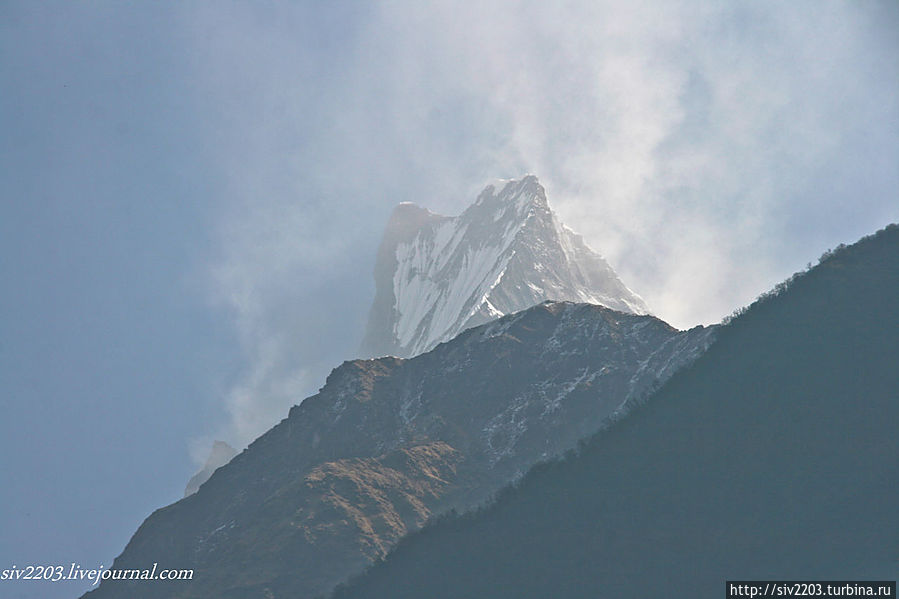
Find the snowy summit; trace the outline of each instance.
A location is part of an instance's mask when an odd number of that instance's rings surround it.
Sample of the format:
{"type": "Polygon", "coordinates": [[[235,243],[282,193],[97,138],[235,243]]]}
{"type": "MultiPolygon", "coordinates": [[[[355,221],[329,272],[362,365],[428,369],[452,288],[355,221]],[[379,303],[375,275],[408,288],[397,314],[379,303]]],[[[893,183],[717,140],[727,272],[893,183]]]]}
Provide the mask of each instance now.
{"type": "Polygon", "coordinates": [[[545,191],[534,175],[486,187],[473,204],[457,217],[440,216],[407,201],[397,206],[389,220],[378,254],[375,270],[376,293],[361,350],[364,356],[392,355],[406,357],[420,354],[470,328],[549,300],[593,303],[632,314],[648,314],[644,301],[622,283],[611,267],[576,234],[562,224],[548,206],[545,191]]]}

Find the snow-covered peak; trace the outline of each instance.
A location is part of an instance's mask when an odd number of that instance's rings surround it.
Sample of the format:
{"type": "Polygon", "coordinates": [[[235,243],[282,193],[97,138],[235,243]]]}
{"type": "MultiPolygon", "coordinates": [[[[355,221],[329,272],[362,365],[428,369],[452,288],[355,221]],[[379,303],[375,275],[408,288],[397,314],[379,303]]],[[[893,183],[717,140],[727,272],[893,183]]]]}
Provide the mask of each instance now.
{"type": "Polygon", "coordinates": [[[526,199],[537,199],[537,195],[545,202],[545,191],[535,175],[527,175],[519,179],[498,179],[486,185],[475,201],[476,205],[491,201],[506,202],[515,201],[522,197],[526,199]]]}
{"type": "Polygon", "coordinates": [[[498,181],[486,187],[479,195],[474,203],[459,217],[464,220],[482,220],[495,222],[503,218],[523,219],[531,209],[537,209],[543,211],[549,210],[545,195],[545,191],[535,176],[529,175],[519,180],[498,181]]]}
{"type": "Polygon", "coordinates": [[[459,217],[442,217],[408,202],[398,206],[391,217],[379,253],[375,271],[377,291],[362,348],[363,355],[396,355],[406,357],[421,353],[471,327],[551,299],[593,303],[636,314],[649,313],[642,299],[623,285],[609,265],[578,236],[561,224],[549,207],[544,189],[534,175],[487,186],[459,217]]]}

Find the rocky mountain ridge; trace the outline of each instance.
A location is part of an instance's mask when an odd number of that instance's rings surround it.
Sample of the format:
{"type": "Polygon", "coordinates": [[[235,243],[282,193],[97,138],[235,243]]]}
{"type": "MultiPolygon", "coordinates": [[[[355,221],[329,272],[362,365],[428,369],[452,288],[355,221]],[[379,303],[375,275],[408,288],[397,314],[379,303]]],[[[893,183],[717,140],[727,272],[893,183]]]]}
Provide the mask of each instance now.
{"type": "Polygon", "coordinates": [[[136,568],[164,557],[180,568],[194,568],[192,582],[106,581],[88,595],[89,599],[162,597],[316,597],[383,556],[402,536],[422,526],[432,515],[475,507],[539,461],[568,450],[629,402],[638,401],[682,366],[701,354],[714,339],[714,327],[678,331],[652,316],[628,314],[593,305],[548,302],[467,331],[431,351],[411,359],[391,357],[346,362],[332,372],[321,391],[290,410],[289,416],[220,469],[194,494],[149,516],[114,563],[114,568],[136,568]]]}

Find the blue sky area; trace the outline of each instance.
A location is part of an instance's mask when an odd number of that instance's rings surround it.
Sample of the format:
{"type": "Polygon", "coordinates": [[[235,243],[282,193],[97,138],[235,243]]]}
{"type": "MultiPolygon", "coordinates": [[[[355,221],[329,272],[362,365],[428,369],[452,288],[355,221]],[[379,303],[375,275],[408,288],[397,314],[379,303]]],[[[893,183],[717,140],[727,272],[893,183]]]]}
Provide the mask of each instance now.
{"type": "MultiPolygon", "coordinates": [[[[287,408],[320,388],[329,369],[355,355],[374,290],[371,271],[382,228],[395,203],[411,200],[439,212],[457,215],[489,180],[535,173],[546,187],[551,207],[612,264],[659,316],[679,327],[715,322],[841,242],[849,243],[899,218],[899,5],[893,2],[574,2],[565,4],[521,2],[228,3],[0,2],[0,489],[0,569],[31,564],[109,565],[150,511],[177,500],[214,438],[242,446],[286,415],[287,408]]],[[[0,583],[4,597],[76,597],[83,583],[0,583]]]]}

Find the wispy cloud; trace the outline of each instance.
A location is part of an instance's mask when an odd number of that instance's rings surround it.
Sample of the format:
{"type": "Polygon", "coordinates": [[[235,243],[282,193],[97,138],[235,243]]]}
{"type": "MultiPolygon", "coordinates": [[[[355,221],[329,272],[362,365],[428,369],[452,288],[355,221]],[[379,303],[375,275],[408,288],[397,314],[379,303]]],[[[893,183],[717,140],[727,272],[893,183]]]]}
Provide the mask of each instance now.
{"type": "Polygon", "coordinates": [[[221,253],[212,275],[214,293],[232,314],[247,356],[246,374],[229,400],[235,435],[246,442],[321,384],[328,367],[353,356],[373,289],[369,273],[383,222],[396,201],[412,200],[444,213],[458,213],[487,179],[537,173],[561,217],[608,257],[630,286],[642,294],[658,315],[679,326],[714,322],[800,267],[829,245],[851,240],[899,216],[895,198],[899,183],[899,46],[895,5],[807,2],[801,3],[590,2],[382,3],[365,8],[237,5],[224,12],[218,5],[187,8],[197,95],[210,101],[204,129],[222,181],[221,253]]]}

